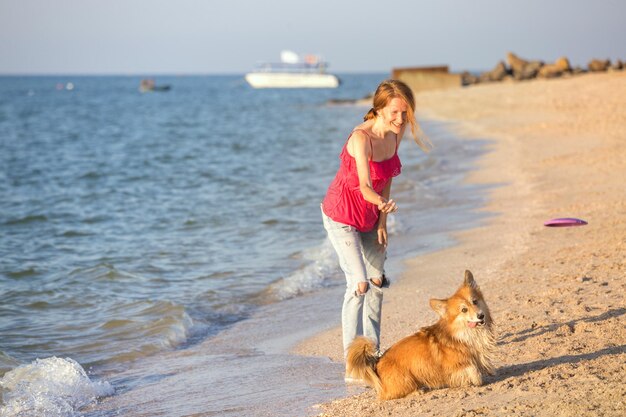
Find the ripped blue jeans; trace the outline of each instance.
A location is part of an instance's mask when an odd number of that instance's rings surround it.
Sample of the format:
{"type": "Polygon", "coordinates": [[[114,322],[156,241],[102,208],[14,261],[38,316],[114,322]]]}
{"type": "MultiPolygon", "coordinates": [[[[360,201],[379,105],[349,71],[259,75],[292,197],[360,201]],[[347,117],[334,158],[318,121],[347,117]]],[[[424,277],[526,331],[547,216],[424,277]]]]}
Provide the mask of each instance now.
{"type": "Polygon", "coordinates": [[[348,347],[355,337],[362,335],[375,341],[378,350],[380,342],[381,309],[383,298],[383,289],[373,284],[370,280],[375,279],[382,281],[386,256],[386,248],[378,243],[378,236],[376,228],[369,232],[361,232],[352,226],[336,222],[322,212],[323,222],[329,238],[338,256],[341,269],[345,273],[346,287],[342,310],[342,323],[344,356],[348,347]],[[369,290],[363,295],[358,295],[357,290],[358,282],[369,282],[369,290]]]}

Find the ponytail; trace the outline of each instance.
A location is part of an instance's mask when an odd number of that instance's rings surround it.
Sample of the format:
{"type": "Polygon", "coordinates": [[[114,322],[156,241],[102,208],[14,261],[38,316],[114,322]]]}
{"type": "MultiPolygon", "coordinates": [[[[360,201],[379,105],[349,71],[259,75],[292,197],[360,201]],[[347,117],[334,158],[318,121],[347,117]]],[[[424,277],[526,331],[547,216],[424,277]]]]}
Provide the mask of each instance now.
{"type": "Polygon", "coordinates": [[[376,117],[376,112],[374,108],[372,107],[367,113],[364,117],[363,120],[365,121],[373,119],[376,117]]]}

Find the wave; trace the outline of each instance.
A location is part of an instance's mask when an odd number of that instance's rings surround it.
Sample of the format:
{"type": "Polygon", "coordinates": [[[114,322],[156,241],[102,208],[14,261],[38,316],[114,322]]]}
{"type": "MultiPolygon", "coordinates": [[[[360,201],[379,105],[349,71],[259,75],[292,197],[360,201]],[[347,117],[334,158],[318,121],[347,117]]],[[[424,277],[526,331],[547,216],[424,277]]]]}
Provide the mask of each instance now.
{"type": "Polygon", "coordinates": [[[333,283],[332,277],[340,274],[338,259],[330,242],[327,238],[321,245],[310,249],[304,252],[302,256],[308,261],[305,266],[290,275],[275,282],[268,288],[272,298],[279,300],[285,300],[311,291],[317,289],[329,286],[333,283]]]}
{"type": "Polygon", "coordinates": [[[19,361],[18,361],[6,353],[2,351],[0,351],[0,377],[6,373],[7,372],[16,367],[20,364],[19,361]]]}
{"type": "Polygon", "coordinates": [[[106,315],[109,319],[93,330],[96,334],[90,341],[76,347],[77,351],[92,356],[98,356],[102,357],[93,364],[116,363],[122,363],[135,360],[161,351],[176,348],[187,341],[194,326],[194,321],[186,312],[184,306],[178,305],[169,301],[159,300],[140,300],[135,302],[116,305],[107,310],[106,315]],[[108,358],[103,358],[99,352],[105,346],[108,353],[108,358]]]}
{"type": "MultiPolygon", "coordinates": [[[[325,239],[323,243],[318,246],[305,251],[302,256],[305,260],[306,265],[294,272],[290,275],[279,280],[270,285],[269,292],[272,298],[276,300],[285,300],[322,288],[342,284],[344,275],[340,268],[337,256],[329,240],[325,239]]],[[[404,225],[393,215],[389,215],[387,221],[387,229],[390,236],[398,235],[404,231],[404,225]]]]}
{"type": "Polygon", "coordinates": [[[38,359],[29,364],[22,365],[6,373],[0,381],[4,406],[0,411],[0,417],[25,417],[29,416],[66,417],[75,416],[80,408],[94,402],[97,398],[112,395],[114,391],[110,383],[103,381],[92,381],[78,362],[70,358],[49,357],[44,359],[38,359]]]}
{"type": "Polygon", "coordinates": [[[36,222],[44,222],[48,221],[48,217],[44,215],[38,215],[32,214],[34,215],[28,215],[21,217],[10,219],[4,222],[4,225],[8,226],[19,225],[24,225],[36,222]]]}
{"type": "Polygon", "coordinates": [[[11,271],[6,271],[5,274],[10,278],[17,279],[24,278],[36,275],[40,272],[34,267],[30,266],[22,269],[11,271]]]}
{"type": "MultiPolygon", "coordinates": [[[[77,269],[64,276],[64,282],[75,290],[72,294],[62,289],[49,290],[9,291],[0,295],[0,304],[12,306],[11,314],[7,315],[0,329],[10,329],[1,341],[14,349],[6,350],[8,354],[30,360],[45,351],[61,356],[72,356],[86,366],[114,366],[177,347],[187,342],[190,336],[202,331],[202,326],[194,323],[185,306],[169,300],[145,298],[141,291],[146,289],[134,283],[144,283],[148,280],[143,276],[116,269],[113,265],[101,263],[93,267],[77,269]],[[117,293],[134,288],[132,295],[140,299],[119,298],[117,293]],[[31,317],[28,323],[24,323],[23,317],[31,317]],[[33,334],[37,334],[36,343],[32,341],[33,334]]],[[[5,358],[0,351],[0,374],[18,365],[5,358]]]]}

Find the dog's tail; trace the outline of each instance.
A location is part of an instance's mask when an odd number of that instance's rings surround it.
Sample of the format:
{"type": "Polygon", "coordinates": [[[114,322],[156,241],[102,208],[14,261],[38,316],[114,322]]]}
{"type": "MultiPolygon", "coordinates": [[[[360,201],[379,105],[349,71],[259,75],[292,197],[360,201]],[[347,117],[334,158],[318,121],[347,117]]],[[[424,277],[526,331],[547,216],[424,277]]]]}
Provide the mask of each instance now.
{"type": "Polygon", "coordinates": [[[362,379],[375,388],[377,392],[381,392],[382,388],[381,380],[376,372],[376,365],[378,361],[378,357],[375,343],[370,339],[363,337],[357,337],[350,345],[348,349],[346,361],[347,365],[346,368],[347,374],[355,378],[362,379]]]}

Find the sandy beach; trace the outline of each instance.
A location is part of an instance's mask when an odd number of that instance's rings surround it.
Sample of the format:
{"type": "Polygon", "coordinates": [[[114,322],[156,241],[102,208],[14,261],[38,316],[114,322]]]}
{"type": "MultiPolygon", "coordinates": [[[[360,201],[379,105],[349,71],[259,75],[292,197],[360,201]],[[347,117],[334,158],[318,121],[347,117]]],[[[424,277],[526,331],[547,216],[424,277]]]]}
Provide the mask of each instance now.
{"type": "MultiPolygon", "coordinates": [[[[396,278],[385,296],[382,330],[382,348],[387,348],[400,339],[437,320],[428,306],[428,299],[450,296],[461,283],[464,269],[470,269],[483,290],[495,319],[498,338],[497,374],[478,387],[416,392],[403,399],[379,402],[371,389],[357,390],[355,395],[317,406],[311,413],[320,416],[569,416],[621,416],[626,414],[626,304],[624,300],[626,288],[626,71],[558,79],[480,85],[469,88],[419,93],[417,116],[449,122],[455,134],[467,139],[489,140],[488,151],[466,181],[488,185],[489,200],[483,210],[491,215],[481,227],[455,234],[458,245],[407,261],[404,275],[396,278]],[[575,217],[587,220],[588,226],[564,228],[543,227],[544,221],[559,217],[575,217]]],[[[341,328],[335,328],[298,344],[293,352],[304,355],[323,356],[341,362],[341,328]]]]}

